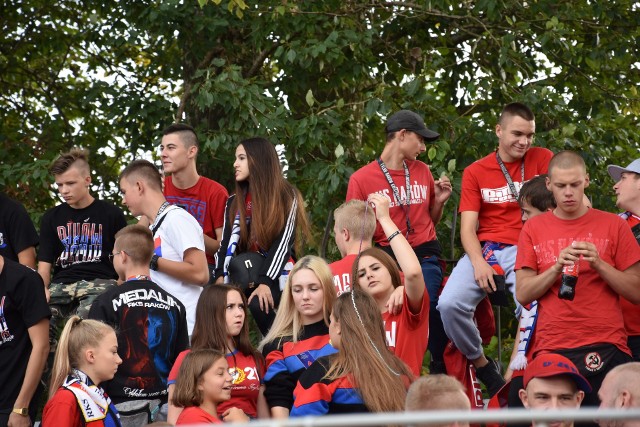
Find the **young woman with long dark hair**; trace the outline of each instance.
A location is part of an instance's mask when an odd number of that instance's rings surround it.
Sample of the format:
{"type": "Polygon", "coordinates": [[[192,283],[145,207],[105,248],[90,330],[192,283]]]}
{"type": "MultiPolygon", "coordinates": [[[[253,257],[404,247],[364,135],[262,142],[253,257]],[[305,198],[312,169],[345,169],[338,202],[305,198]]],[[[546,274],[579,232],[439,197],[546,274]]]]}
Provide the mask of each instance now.
{"type": "Polygon", "coordinates": [[[241,142],[236,149],[234,167],[236,183],[236,192],[229,199],[226,206],[222,241],[218,252],[215,274],[217,283],[228,283],[229,264],[235,256],[247,252],[259,252],[264,256],[255,287],[251,288],[248,300],[251,312],[264,337],[267,333],[275,317],[274,309],[278,307],[287,272],[293,264],[297,254],[301,254],[302,237],[308,234],[309,227],[302,197],[298,190],[284,178],[278,156],[274,146],[265,138],[250,138],[241,142]]]}
{"type": "MultiPolygon", "coordinates": [[[[264,362],[261,354],[254,349],[250,342],[246,300],[239,288],[225,285],[208,285],[202,292],[196,310],[196,316],[190,349],[179,354],[168,377],[169,401],[174,393],[180,367],[187,354],[193,350],[212,349],[222,352],[225,356],[232,376],[231,397],[217,406],[219,416],[232,407],[237,407],[246,413],[251,418],[268,418],[269,412],[263,393],[264,362]]],[[[182,409],[170,403],[168,421],[175,423],[182,409]]]]}

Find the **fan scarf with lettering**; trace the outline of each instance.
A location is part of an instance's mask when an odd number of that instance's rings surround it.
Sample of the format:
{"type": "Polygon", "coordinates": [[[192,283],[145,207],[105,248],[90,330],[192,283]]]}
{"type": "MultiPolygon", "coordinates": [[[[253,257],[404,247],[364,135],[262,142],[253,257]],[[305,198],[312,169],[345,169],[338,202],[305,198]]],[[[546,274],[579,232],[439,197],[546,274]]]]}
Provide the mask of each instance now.
{"type": "Polygon", "coordinates": [[[92,426],[121,427],[119,415],[111,400],[101,388],[93,384],[87,375],[79,370],[73,369],[71,374],[62,385],[62,387],[72,392],[77,401],[80,412],[86,424],[92,426]]]}
{"type": "Polygon", "coordinates": [[[530,305],[523,307],[522,314],[519,322],[520,338],[517,347],[517,354],[511,362],[509,366],[512,370],[522,370],[526,368],[527,364],[527,360],[526,356],[536,325],[538,305],[537,301],[533,301],[530,305]]]}

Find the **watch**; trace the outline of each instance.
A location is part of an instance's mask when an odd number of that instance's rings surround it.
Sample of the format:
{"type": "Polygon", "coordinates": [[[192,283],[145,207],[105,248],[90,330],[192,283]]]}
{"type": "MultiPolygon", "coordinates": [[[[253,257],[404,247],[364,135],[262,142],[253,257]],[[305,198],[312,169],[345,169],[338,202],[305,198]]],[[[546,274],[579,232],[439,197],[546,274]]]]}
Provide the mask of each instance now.
{"type": "Polygon", "coordinates": [[[28,408],[13,408],[12,411],[14,413],[24,416],[28,416],[28,408]]]}
{"type": "Polygon", "coordinates": [[[158,261],[159,257],[157,254],[153,254],[152,259],[151,257],[150,265],[149,265],[151,270],[158,271],[158,261]]]}

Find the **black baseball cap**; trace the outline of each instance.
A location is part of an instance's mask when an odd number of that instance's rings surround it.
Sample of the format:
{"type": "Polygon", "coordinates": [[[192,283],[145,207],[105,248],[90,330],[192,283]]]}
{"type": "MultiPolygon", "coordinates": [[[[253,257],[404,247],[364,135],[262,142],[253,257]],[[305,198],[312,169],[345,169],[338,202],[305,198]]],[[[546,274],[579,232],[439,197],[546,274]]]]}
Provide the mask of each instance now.
{"type": "Polygon", "coordinates": [[[414,132],[423,137],[427,141],[432,142],[439,138],[440,134],[427,128],[423,119],[421,116],[414,112],[409,110],[400,110],[392,115],[387,119],[387,123],[385,129],[387,133],[395,132],[404,129],[414,132]]]}

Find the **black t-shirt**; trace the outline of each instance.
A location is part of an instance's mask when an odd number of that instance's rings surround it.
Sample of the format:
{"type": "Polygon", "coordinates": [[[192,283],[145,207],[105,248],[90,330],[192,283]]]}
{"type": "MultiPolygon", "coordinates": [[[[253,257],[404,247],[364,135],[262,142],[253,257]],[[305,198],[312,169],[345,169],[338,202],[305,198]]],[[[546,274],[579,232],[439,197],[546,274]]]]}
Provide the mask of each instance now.
{"type": "Polygon", "coordinates": [[[25,208],[19,203],[0,193],[0,255],[18,262],[18,253],[29,247],[38,245],[38,235],[34,226],[25,208]]]}
{"type": "Polygon", "coordinates": [[[40,248],[37,260],[53,264],[53,274],[52,283],[72,283],[80,280],[109,279],[116,279],[117,275],[108,257],[113,249],[116,234],[119,230],[127,225],[124,215],[120,209],[106,202],[96,199],[91,205],[82,209],[75,209],[64,203],[51,209],[45,213],[41,221],[40,236],[40,248]]]}
{"type": "Polygon", "coordinates": [[[11,260],[4,258],[4,266],[0,272],[0,409],[11,409],[20,391],[24,378],[32,347],[28,333],[28,329],[43,319],[51,316],[45,295],[43,282],[39,275],[31,269],[11,260]]]}
{"type": "Polygon", "coordinates": [[[114,379],[101,385],[115,403],[132,400],[159,398],[166,402],[167,392],[167,377],[179,353],[188,348],[188,334],[185,307],[178,299],[165,291],[156,284],[148,280],[130,280],[121,285],[107,290],[94,301],[90,309],[89,318],[103,321],[113,326],[118,332],[118,352],[123,361],[119,367],[114,379]]]}

